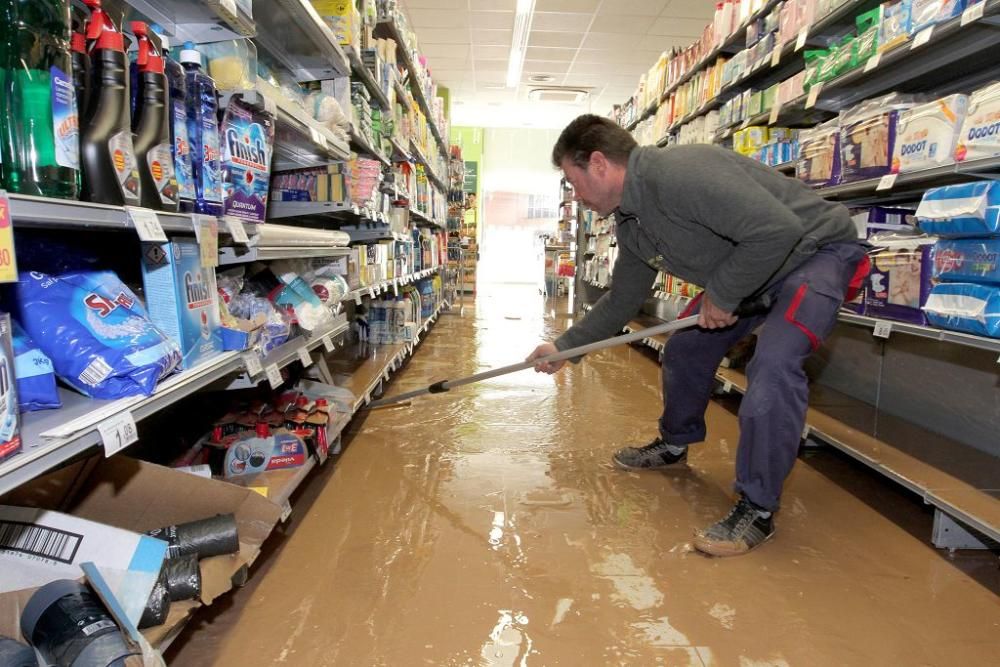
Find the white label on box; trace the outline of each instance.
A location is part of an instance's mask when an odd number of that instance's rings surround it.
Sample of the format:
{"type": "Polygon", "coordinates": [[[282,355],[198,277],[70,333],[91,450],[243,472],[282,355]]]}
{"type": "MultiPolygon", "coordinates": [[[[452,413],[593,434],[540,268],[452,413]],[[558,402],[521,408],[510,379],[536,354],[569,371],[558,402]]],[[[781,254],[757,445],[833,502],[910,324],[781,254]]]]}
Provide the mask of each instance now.
{"type": "Polygon", "coordinates": [[[266,373],[269,384],[274,389],[278,389],[283,383],[283,379],[280,370],[276,364],[271,364],[266,369],[266,373]]]}
{"type": "Polygon", "coordinates": [[[771,111],[769,119],[769,125],[775,125],[777,122],[780,115],[781,109],[781,104],[775,104],[771,111]]]}
{"type": "Polygon", "coordinates": [[[807,109],[814,107],[822,90],[823,82],[821,82],[813,85],[810,89],[805,107],[807,109]]]}
{"type": "Polygon", "coordinates": [[[911,46],[911,50],[918,48],[928,43],[932,35],[934,26],[932,25],[919,32],[915,37],[911,46]]]}
{"type": "Polygon", "coordinates": [[[312,365],[313,361],[307,346],[304,346],[298,349],[298,357],[304,368],[312,365]]]}
{"type": "Polygon", "coordinates": [[[235,0],[220,0],[220,4],[222,8],[234,16],[238,16],[238,14],[235,0]]]}
{"type": "Polygon", "coordinates": [[[982,18],[984,14],[985,1],[982,1],[964,10],[961,18],[960,25],[963,26],[982,18]]]}
{"type": "Polygon", "coordinates": [[[224,219],[226,225],[229,233],[235,242],[245,245],[249,245],[249,239],[244,226],[241,220],[233,216],[225,216],[224,219]]]}
{"type": "Polygon", "coordinates": [[[105,451],[105,456],[110,457],[138,440],[137,427],[131,412],[126,410],[101,422],[97,427],[101,436],[105,451]]]}
{"type": "Polygon", "coordinates": [[[260,359],[255,352],[252,351],[243,355],[244,364],[247,372],[251,378],[260,374],[263,372],[263,367],[260,359]]]}
{"type": "Polygon", "coordinates": [[[772,52],[770,64],[772,68],[778,66],[780,62],[782,53],[782,46],[775,46],[772,52]]]}
{"type": "Polygon", "coordinates": [[[795,52],[803,49],[806,43],[808,36],[809,28],[808,26],[801,29],[798,35],[795,47],[795,52]]]}
{"type": "Polygon", "coordinates": [[[880,180],[876,188],[876,191],[888,190],[892,189],[899,174],[894,173],[884,175],[880,180]]]}
{"type": "Polygon", "coordinates": [[[885,339],[889,338],[892,328],[892,323],[888,321],[880,320],[875,322],[873,334],[876,337],[885,339]]]}
{"type": "Polygon", "coordinates": [[[334,351],[335,347],[332,338],[329,336],[324,336],[322,340],[323,345],[325,350],[329,353],[334,351]]]}
{"type": "Polygon", "coordinates": [[[150,242],[167,242],[167,238],[161,224],[155,211],[147,208],[135,207],[126,207],[128,214],[137,233],[141,241],[150,242]]]}
{"type": "Polygon", "coordinates": [[[881,54],[877,54],[869,58],[864,67],[864,72],[869,72],[876,68],[880,63],[881,58],[881,54]]]}

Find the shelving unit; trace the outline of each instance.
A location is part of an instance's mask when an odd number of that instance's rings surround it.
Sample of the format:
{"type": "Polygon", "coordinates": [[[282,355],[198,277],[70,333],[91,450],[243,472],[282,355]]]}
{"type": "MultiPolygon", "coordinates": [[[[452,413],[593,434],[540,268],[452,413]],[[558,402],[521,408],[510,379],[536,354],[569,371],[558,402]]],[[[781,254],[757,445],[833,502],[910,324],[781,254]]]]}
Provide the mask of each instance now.
{"type": "Polygon", "coordinates": [[[352,47],[348,46],[346,50],[347,55],[351,64],[351,68],[354,76],[362,81],[378,106],[385,111],[390,111],[392,106],[385,92],[374,78],[372,74],[364,65],[356,50],[352,47]]]}

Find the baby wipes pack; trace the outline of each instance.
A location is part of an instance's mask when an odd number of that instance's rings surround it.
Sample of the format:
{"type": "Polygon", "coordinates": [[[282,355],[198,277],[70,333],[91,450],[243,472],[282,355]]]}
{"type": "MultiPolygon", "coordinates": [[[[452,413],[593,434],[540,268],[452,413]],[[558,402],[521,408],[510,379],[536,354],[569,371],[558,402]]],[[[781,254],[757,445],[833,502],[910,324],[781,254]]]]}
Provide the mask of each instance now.
{"type": "Polygon", "coordinates": [[[954,157],[958,162],[992,157],[1000,155],[1000,81],[976,91],[970,96],[966,118],[963,124],[954,157]]]}
{"type": "Polygon", "coordinates": [[[894,173],[904,173],[932,168],[953,162],[956,144],[967,112],[968,96],[956,94],[902,112],[899,117],[892,167],[894,173]]]}
{"type": "Polygon", "coordinates": [[[933,288],[924,309],[931,324],[943,328],[956,330],[978,335],[1000,338],[1000,287],[970,283],[940,283],[933,288]]]}
{"type": "Polygon", "coordinates": [[[274,119],[271,114],[256,109],[234,98],[228,102],[222,126],[224,193],[224,213],[252,222],[263,222],[265,218],[269,187],[271,157],[274,137],[274,119]]]}
{"type": "Polygon", "coordinates": [[[19,317],[26,331],[52,361],[56,373],[65,382],[85,395],[100,399],[111,399],[152,394],[158,381],[173,371],[180,360],[179,347],[152,323],[145,308],[132,291],[112,272],[77,272],[53,276],[38,272],[21,273],[16,289],[19,317]]]}
{"type": "Polygon", "coordinates": [[[988,283],[1000,285],[1000,239],[960,239],[958,240],[940,240],[935,247],[933,258],[934,277],[941,281],[988,283]]]}
{"type": "Polygon", "coordinates": [[[58,408],[62,406],[57,387],[55,372],[52,362],[16,321],[12,321],[14,361],[14,370],[16,378],[19,410],[25,412],[58,408]]]}
{"type": "Polygon", "coordinates": [[[926,191],[917,210],[917,217],[920,228],[926,233],[946,237],[970,237],[1000,234],[1000,183],[993,181],[979,181],[975,182],[934,188],[926,191]]]}
{"type": "Polygon", "coordinates": [[[12,346],[12,332],[10,315],[3,312],[0,316],[0,462],[17,454],[22,448],[21,442],[17,390],[14,369],[14,356],[12,346]]]}
{"type": "Polygon", "coordinates": [[[199,245],[193,241],[174,241],[162,244],[145,244],[143,261],[143,282],[151,319],[161,329],[180,347],[183,356],[179,368],[188,369],[223,351],[221,324],[216,279],[214,269],[201,267],[199,245]]]}

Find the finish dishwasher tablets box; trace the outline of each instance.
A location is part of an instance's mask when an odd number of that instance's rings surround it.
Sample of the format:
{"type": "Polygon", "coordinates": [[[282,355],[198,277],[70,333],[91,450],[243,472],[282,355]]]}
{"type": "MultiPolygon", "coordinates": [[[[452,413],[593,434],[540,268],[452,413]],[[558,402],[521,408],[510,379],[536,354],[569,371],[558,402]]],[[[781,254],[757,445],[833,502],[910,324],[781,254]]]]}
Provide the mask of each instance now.
{"type": "Polygon", "coordinates": [[[214,269],[201,267],[199,245],[192,241],[175,241],[162,244],[145,244],[143,256],[143,280],[148,309],[152,322],[180,346],[182,354],[181,369],[188,369],[223,351],[220,310],[214,269]]]}
{"type": "Polygon", "coordinates": [[[12,342],[12,328],[10,315],[3,312],[0,316],[0,421],[0,462],[21,452],[21,445],[19,415],[14,367],[14,358],[12,342]]]}
{"type": "Polygon", "coordinates": [[[266,111],[259,111],[235,98],[227,104],[222,127],[224,196],[224,211],[226,215],[231,215],[250,222],[264,223],[269,191],[270,171],[274,132],[274,117],[266,111]]]}
{"type": "Polygon", "coordinates": [[[1000,155],[1000,81],[973,92],[970,97],[967,114],[961,130],[954,157],[958,162],[988,158],[1000,155]]]}

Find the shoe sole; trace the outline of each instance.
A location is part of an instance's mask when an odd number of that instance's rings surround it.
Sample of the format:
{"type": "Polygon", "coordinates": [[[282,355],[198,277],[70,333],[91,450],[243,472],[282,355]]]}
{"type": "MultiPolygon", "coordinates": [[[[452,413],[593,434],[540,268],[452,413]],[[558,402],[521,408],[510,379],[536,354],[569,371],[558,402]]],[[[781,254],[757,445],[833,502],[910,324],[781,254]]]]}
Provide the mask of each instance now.
{"type": "Polygon", "coordinates": [[[686,464],[686,458],[678,461],[674,463],[657,466],[647,466],[643,467],[637,466],[631,466],[620,461],[616,458],[612,456],[613,465],[623,470],[632,471],[651,471],[676,469],[686,464]]]}
{"type": "Polygon", "coordinates": [[[753,547],[747,549],[744,543],[728,542],[722,542],[709,540],[699,535],[696,535],[692,545],[699,551],[710,556],[721,557],[730,557],[744,555],[758,548],[767,542],[774,536],[774,531],[762,541],[753,547]]]}

